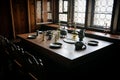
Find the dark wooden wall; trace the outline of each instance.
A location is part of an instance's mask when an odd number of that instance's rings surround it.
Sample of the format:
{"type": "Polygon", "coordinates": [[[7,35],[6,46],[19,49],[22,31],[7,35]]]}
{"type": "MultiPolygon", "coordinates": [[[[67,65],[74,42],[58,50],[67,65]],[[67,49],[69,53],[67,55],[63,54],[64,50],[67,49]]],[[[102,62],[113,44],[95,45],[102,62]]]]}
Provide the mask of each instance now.
{"type": "Polygon", "coordinates": [[[29,14],[28,12],[29,25],[29,32],[32,32],[36,30],[36,26],[35,28],[36,24],[36,21],[35,16],[36,18],[36,14],[35,10],[36,12],[35,7],[35,0],[27,0],[29,1],[28,4],[28,10],[29,14]]]}
{"type": "MultiPolygon", "coordinates": [[[[119,7],[119,13],[118,24],[117,24],[118,26],[117,29],[118,27],[117,31],[118,29],[117,33],[118,31],[120,35],[120,5],[119,7]]],[[[119,3],[120,3],[120,2],[119,1],[119,3]]]]}
{"type": "MultiPolygon", "coordinates": [[[[7,37],[8,38],[15,39],[17,34],[32,32],[34,32],[35,31],[37,27],[36,26],[36,3],[35,1],[37,0],[0,0],[0,35],[3,35],[7,37]]],[[[51,0],[52,4],[52,6],[53,10],[52,8],[53,16],[53,22],[57,22],[58,15],[57,12],[58,4],[58,0],[51,0]]],[[[46,22],[47,20],[47,10],[46,3],[47,5],[47,0],[42,0],[43,2],[42,8],[43,8],[45,13],[44,13],[43,17],[44,17],[43,21],[46,22]]]]}
{"type": "Polygon", "coordinates": [[[12,38],[13,36],[13,34],[12,31],[13,33],[12,28],[12,22],[10,10],[10,0],[0,0],[0,35],[7,36],[5,37],[12,38]]]}
{"type": "MultiPolygon", "coordinates": [[[[35,1],[37,0],[0,0],[0,35],[7,36],[5,37],[13,39],[16,38],[17,33],[18,34],[30,32],[34,32],[35,31],[37,27],[36,26],[36,9],[35,11],[36,6],[35,3],[36,5],[35,1]]],[[[53,23],[57,23],[58,21],[58,0],[51,0],[52,4],[52,11],[53,19],[53,23]]],[[[47,7],[46,9],[47,0],[42,0],[43,2],[43,6],[42,4],[45,14],[42,16],[44,16],[44,20],[42,21],[46,22],[47,20],[47,12],[46,14],[47,7]]],[[[120,18],[117,18],[117,20],[118,32],[120,32],[120,26],[119,28],[120,23],[118,22],[120,22],[120,18]]],[[[119,6],[117,10],[120,16],[120,6],[118,5],[119,6]]]]}
{"type": "Polygon", "coordinates": [[[15,34],[26,33],[24,32],[29,32],[28,29],[28,18],[27,14],[28,16],[27,11],[27,0],[12,0],[12,5],[11,3],[13,14],[13,20],[15,28],[15,34]]]}
{"type": "Polygon", "coordinates": [[[23,33],[32,32],[35,30],[35,0],[0,0],[0,35],[3,35],[7,37],[8,38],[12,39],[16,38],[16,35],[19,34],[23,33]]]}

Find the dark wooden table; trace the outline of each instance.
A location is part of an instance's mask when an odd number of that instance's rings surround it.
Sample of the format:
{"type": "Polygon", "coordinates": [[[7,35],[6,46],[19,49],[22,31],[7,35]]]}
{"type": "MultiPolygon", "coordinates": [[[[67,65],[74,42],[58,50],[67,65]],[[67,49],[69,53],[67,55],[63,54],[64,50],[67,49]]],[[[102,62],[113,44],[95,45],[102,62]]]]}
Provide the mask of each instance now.
{"type": "MultiPolygon", "coordinates": [[[[88,57],[95,55],[98,50],[99,53],[99,50],[103,49],[113,44],[110,42],[105,41],[92,38],[88,37],[86,37],[83,39],[83,43],[88,47],[85,50],[75,51],[75,46],[74,44],[70,44],[63,41],[63,39],[59,39],[58,42],[62,43],[62,47],[58,49],[51,49],[49,46],[49,44],[54,42],[54,36],[52,40],[47,40],[46,36],[45,35],[45,39],[43,42],[42,36],[40,33],[36,39],[30,39],[26,38],[29,36],[27,35],[36,34],[34,33],[27,33],[25,34],[19,34],[17,37],[21,39],[23,41],[28,43],[27,45],[31,47],[31,51],[33,49],[39,52],[39,53],[36,54],[43,54],[55,61],[66,66],[70,66],[72,64],[76,65],[75,64],[75,63],[85,61],[83,60],[87,60],[91,59],[88,57]],[[88,41],[90,40],[94,40],[99,42],[98,46],[92,46],[88,45],[88,41]]],[[[72,36],[71,34],[67,34],[67,37],[71,38],[72,36]]]]}

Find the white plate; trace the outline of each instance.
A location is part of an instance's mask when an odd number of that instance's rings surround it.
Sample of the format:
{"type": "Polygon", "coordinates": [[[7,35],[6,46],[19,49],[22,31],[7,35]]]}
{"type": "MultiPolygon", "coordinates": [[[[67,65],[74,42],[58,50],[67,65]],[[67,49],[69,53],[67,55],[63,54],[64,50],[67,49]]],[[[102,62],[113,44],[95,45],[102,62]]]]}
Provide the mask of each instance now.
{"type": "Polygon", "coordinates": [[[72,44],[74,44],[78,41],[72,39],[66,38],[62,40],[64,41],[64,42],[72,44]]]}
{"type": "Polygon", "coordinates": [[[52,48],[61,48],[62,44],[60,43],[50,43],[49,47],[52,48]]]}

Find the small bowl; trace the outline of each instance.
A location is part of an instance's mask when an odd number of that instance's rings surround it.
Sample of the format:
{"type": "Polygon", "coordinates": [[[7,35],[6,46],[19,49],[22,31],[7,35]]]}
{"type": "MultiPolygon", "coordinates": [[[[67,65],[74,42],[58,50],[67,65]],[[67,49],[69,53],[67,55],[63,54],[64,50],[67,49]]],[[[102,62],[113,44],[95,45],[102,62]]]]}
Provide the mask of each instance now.
{"type": "Polygon", "coordinates": [[[69,28],[67,29],[68,33],[71,33],[75,30],[73,28],[69,28]]]}

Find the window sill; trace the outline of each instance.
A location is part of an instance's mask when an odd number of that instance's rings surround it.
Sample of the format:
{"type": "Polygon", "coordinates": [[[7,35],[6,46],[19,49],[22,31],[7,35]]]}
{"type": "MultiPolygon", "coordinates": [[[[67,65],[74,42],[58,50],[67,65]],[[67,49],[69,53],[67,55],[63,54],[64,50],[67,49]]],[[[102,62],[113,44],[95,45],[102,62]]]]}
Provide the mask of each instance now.
{"type": "MultiPolygon", "coordinates": [[[[116,43],[120,43],[120,35],[111,34],[107,33],[107,34],[103,32],[101,32],[90,30],[86,30],[85,35],[88,37],[90,37],[103,40],[116,43]]],[[[57,24],[56,24],[48,24],[45,26],[56,28],[57,30],[58,26],[57,24]]]]}
{"type": "Polygon", "coordinates": [[[120,35],[111,34],[107,33],[99,32],[88,30],[86,30],[85,34],[86,36],[95,38],[107,41],[116,43],[120,43],[120,35]]]}
{"type": "Polygon", "coordinates": [[[36,25],[42,25],[47,24],[51,24],[53,22],[42,22],[40,23],[36,23],[36,25]]]}

